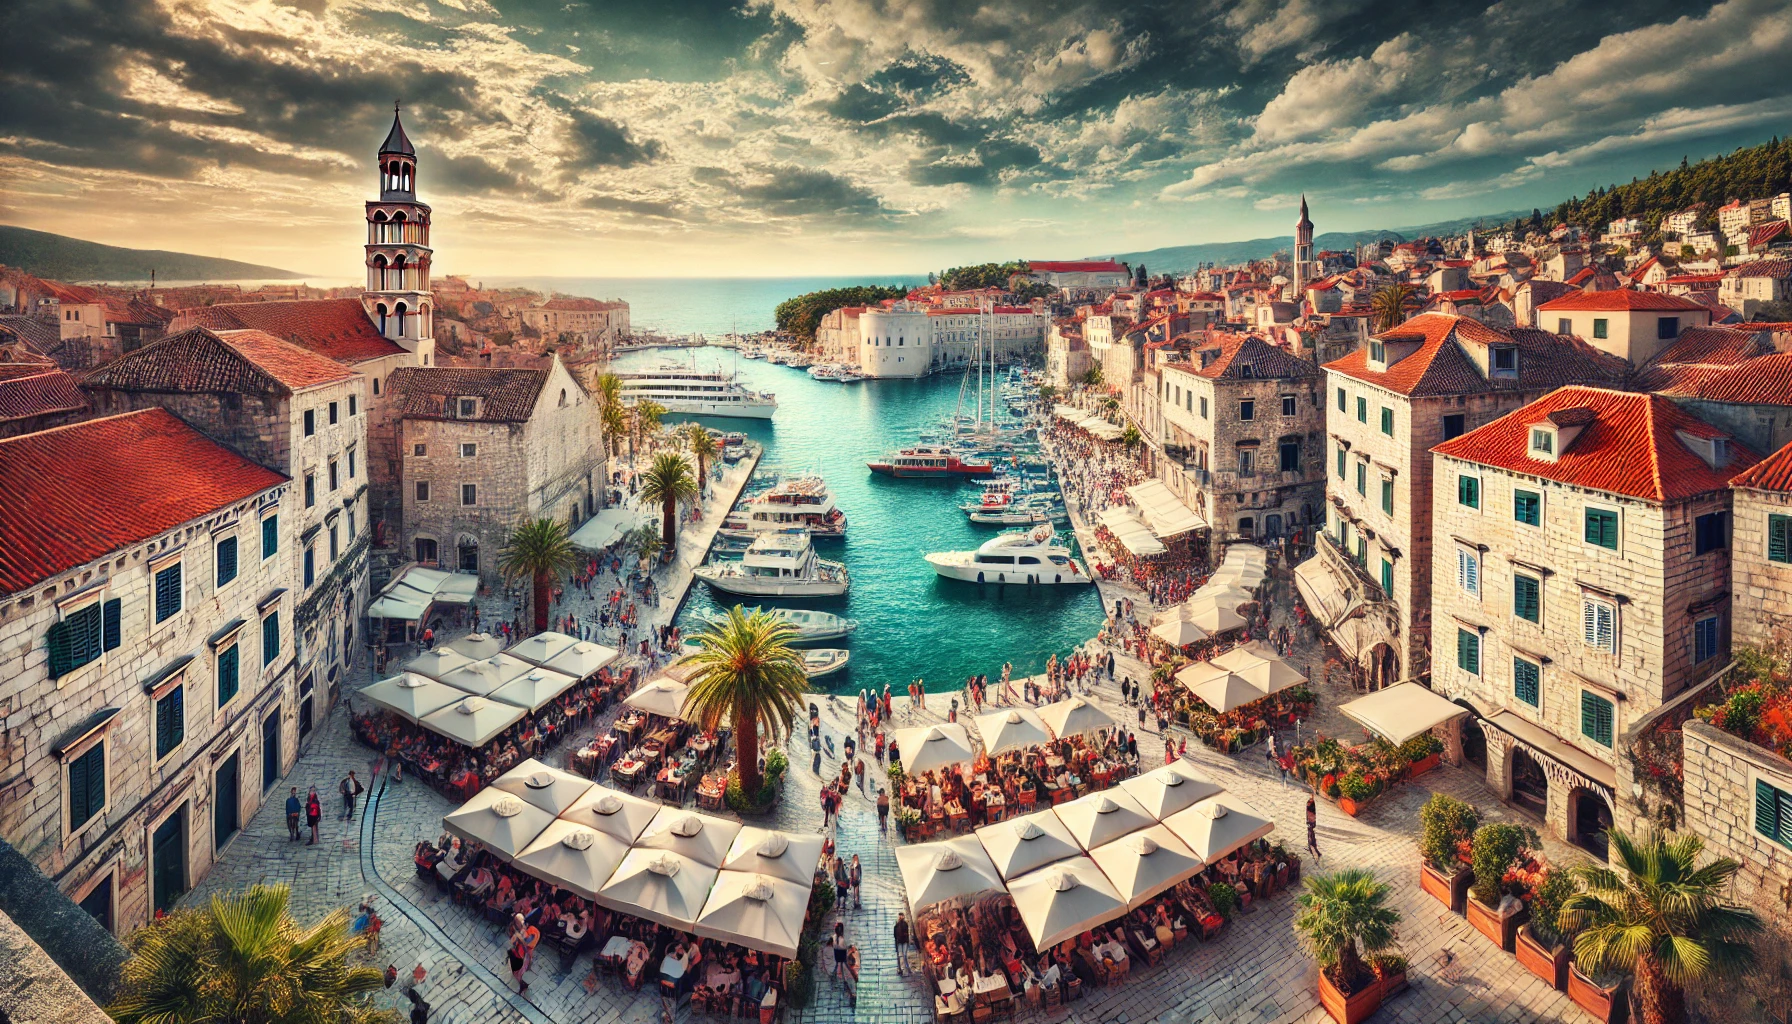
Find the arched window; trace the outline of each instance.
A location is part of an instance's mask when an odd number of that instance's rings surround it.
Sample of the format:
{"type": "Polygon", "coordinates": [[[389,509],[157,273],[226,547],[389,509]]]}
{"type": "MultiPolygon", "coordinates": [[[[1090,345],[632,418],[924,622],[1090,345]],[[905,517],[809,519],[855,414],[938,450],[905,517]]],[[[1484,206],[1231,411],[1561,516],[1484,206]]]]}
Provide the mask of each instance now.
{"type": "MultiPolygon", "coordinates": [[[[376,304],[376,311],[379,324],[380,333],[384,336],[387,332],[388,307],[383,303],[376,304]]],[[[381,274],[381,287],[384,288],[384,271],[382,267],[381,274]]],[[[376,379],[375,386],[375,393],[378,394],[378,384],[376,379]]]]}
{"type": "Polygon", "coordinates": [[[406,290],[408,286],[405,275],[406,263],[405,255],[401,254],[395,257],[392,264],[393,273],[392,277],[394,290],[406,290]]]}
{"type": "Polygon", "coordinates": [[[406,336],[406,326],[405,322],[407,314],[407,307],[402,301],[396,305],[395,312],[397,332],[397,336],[402,338],[406,336]]]}
{"type": "MultiPolygon", "coordinates": [[[[387,261],[385,255],[381,254],[375,256],[373,266],[375,272],[376,288],[382,291],[387,289],[387,261]]],[[[385,308],[381,305],[382,315],[385,308]]]]}
{"type": "Polygon", "coordinates": [[[565,407],[568,403],[568,398],[566,389],[561,389],[559,395],[559,407],[565,407]]]}
{"type": "Polygon", "coordinates": [[[376,377],[372,382],[372,391],[375,396],[378,396],[381,392],[380,380],[376,377]]]}

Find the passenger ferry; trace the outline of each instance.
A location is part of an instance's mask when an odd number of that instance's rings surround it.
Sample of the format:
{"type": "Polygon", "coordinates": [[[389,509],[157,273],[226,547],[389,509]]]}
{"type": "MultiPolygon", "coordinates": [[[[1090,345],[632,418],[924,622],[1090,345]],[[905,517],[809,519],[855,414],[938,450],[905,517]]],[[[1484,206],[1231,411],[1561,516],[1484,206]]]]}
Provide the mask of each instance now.
{"type": "MultiPolygon", "coordinates": [[[[743,613],[750,616],[754,613],[763,612],[791,627],[795,634],[791,642],[795,644],[803,644],[845,639],[857,629],[858,621],[818,610],[777,608],[769,609],[755,607],[743,609],[743,613]]],[[[726,620],[726,611],[700,619],[706,623],[726,620]]]]}
{"type": "Polygon", "coordinates": [[[972,582],[1035,585],[1084,584],[1094,582],[1086,568],[1076,561],[1068,548],[1055,543],[1055,530],[1049,522],[1027,530],[1004,533],[986,542],[973,551],[931,553],[924,556],[941,577],[972,582]]]}
{"type": "Polygon", "coordinates": [[[733,375],[663,365],[658,371],[617,374],[622,383],[622,398],[626,406],[644,399],[652,399],[672,413],[744,418],[770,419],[776,410],[777,402],[773,393],[752,391],[737,383],[733,375]]]}
{"type": "Polygon", "coordinates": [[[994,475],[995,469],[992,463],[966,461],[948,448],[933,446],[920,446],[903,450],[886,457],[885,461],[867,463],[872,472],[896,477],[935,478],[960,477],[981,477],[994,475]]]}
{"type": "Polygon", "coordinates": [[[808,474],[785,479],[771,489],[747,501],[743,508],[729,515],[720,532],[723,536],[735,536],[805,526],[815,537],[845,537],[848,519],[838,507],[820,475],[808,474]]]}
{"type": "Polygon", "coordinates": [[[815,554],[808,529],[766,531],[755,539],[739,562],[710,563],[695,568],[692,573],[716,590],[731,594],[786,597],[805,596],[840,596],[846,592],[850,582],[844,563],[820,559],[815,554]]]}

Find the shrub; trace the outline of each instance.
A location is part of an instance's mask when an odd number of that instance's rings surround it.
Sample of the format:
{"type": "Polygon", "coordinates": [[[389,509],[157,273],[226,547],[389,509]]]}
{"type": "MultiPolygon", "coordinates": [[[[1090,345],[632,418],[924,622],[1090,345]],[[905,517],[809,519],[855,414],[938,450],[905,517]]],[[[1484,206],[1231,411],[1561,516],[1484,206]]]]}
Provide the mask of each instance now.
{"type": "Polygon", "coordinates": [[[1473,837],[1471,858],[1474,875],[1473,893],[1484,906],[1497,907],[1500,900],[1504,876],[1526,849],[1539,843],[1536,833],[1527,827],[1503,823],[1488,823],[1476,830],[1473,837]]]}
{"type": "Polygon", "coordinates": [[[1224,919],[1231,919],[1237,903],[1237,891],[1232,885],[1223,883],[1213,883],[1208,888],[1207,892],[1216,912],[1224,919]]]}
{"type": "Polygon", "coordinates": [[[1422,834],[1420,843],[1422,856],[1433,868],[1446,873],[1453,873],[1460,843],[1471,840],[1478,825],[1478,814],[1473,806],[1463,801],[1437,792],[1430,797],[1420,812],[1422,834]]]}
{"type": "Polygon", "coordinates": [[[775,747],[767,754],[763,778],[766,787],[771,787],[783,779],[789,769],[789,761],[788,757],[782,748],[775,747]]]}
{"type": "Polygon", "coordinates": [[[1570,941],[1572,935],[1564,932],[1560,926],[1559,917],[1562,903],[1577,890],[1570,875],[1566,870],[1555,869],[1548,871],[1543,881],[1536,887],[1531,903],[1531,916],[1530,927],[1539,942],[1548,949],[1570,941]]]}
{"type": "Polygon", "coordinates": [[[769,773],[771,760],[768,756],[768,772],[759,791],[757,802],[748,800],[741,787],[738,774],[731,772],[724,793],[725,804],[737,813],[745,815],[754,815],[768,813],[777,798],[777,788],[769,773]]]}
{"type": "Polygon", "coordinates": [[[887,775],[891,786],[892,792],[898,791],[905,776],[902,766],[898,763],[893,761],[887,767],[887,775]]]}
{"type": "Polygon", "coordinates": [[[1363,775],[1360,771],[1354,770],[1336,780],[1336,788],[1340,796],[1359,802],[1369,799],[1375,792],[1375,788],[1363,775]]]}
{"type": "Polygon", "coordinates": [[[1369,957],[1369,966],[1378,978],[1383,979],[1404,974],[1408,968],[1408,962],[1405,957],[1397,953],[1380,953],[1369,957]]]}
{"type": "Polygon", "coordinates": [[[1429,731],[1412,738],[1399,746],[1398,754],[1408,762],[1418,761],[1433,754],[1442,753],[1444,746],[1443,741],[1429,731]]]}
{"type": "Polygon", "coordinates": [[[812,889],[808,910],[809,931],[817,935],[825,926],[825,919],[836,903],[837,895],[834,883],[824,878],[818,878],[812,889]]]}

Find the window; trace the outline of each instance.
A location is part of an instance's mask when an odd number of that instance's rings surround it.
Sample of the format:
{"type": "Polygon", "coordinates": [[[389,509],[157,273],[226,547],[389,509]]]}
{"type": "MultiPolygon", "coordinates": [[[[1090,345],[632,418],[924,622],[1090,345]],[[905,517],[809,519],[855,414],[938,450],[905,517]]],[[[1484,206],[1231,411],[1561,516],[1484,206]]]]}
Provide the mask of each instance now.
{"type": "Polygon", "coordinates": [[[1770,514],[1768,518],[1767,533],[1767,556],[1770,561],[1781,563],[1792,563],[1792,516],[1770,514]]]}
{"type": "Polygon", "coordinates": [[[458,415],[462,418],[474,418],[477,414],[477,400],[473,398],[462,398],[458,400],[458,415]]]}
{"type": "Polygon", "coordinates": [[[430,486],[428,481],[416,481],[414,490],[416,502],[428,502],[430,499],[430,486]]]}
{"type": "Polygon", "coordinates": [[[1369,344],[1369,360],[1378,363],[1386,363],[1385,344],[1381,341],[1375,340],[1371,340],[1369,344]]]}
{"type": "Polygon", "coordinates": [[[466,506],[472,506],[477,504],[477,484],[461,484],[461,505],[466,506]]]}
{"type": "Polygon", "coordinates": [[[1657,340],[1670,340],[1679,336],[1678,317],[1660,317],[1657,321],[1657,340]]]}
{"type": "Polygon", "coordinates": [[[1715,512],[1699,516],[1695,520],[1695,554],[1701,555],[1711,551],[1727,548],[1727,513],[1715,512]]]}
{"type": "Polygon", "coordinates": [[[1380,581],[1384,594],[1391,595],[1394,581],[1394,567],[1390,559],[1382,558],[1380,568],[1380,581]]]}
{"type": "Polygon", "coordinates": [[[52,625],[46,634],[50,676],[56,678],[99,659],[106,652],[121,645],[121,599],[113,600],[92,603],[67,615],[63,620],[52,625]]]}
{"type": "Polygon", "coordinates": [[[261,521],[262,535],[262,556],[265,560],[278,552],[278,513],[268,516],[261,521]]]}
{"type": "Polygon", "coordinates": [[[338,463],[332,459],[328,464],[327,468],[329,489],[332,491],[337,490],[339,485],[338,478],[338,463]]]}
{"type": "Polygon", "coordinates": [[[264,668],[272,665],[279,657],[281,645],[278,610],[276,609],[262,619],[262,641],[264,664],[264,668]]]}
{"type": "Polygon", "coordinates": [[[1347,455],[1346,450],[1341,443],[1336,450],[1336,468],[1337,476],[1342,480],[1346,475],[1346,463],[1347,455]]]}
{"type": "Polygon", "coordinates": [[[155,740],[156,760],[161,760],[181,744],[184,738],[184,684],[176,686],[157,700],[155,710],[155,740]]]}
{"type": "Polygon", "coordinates": [[[1519,489],[1514,489],[1514,520],[1534,527],[1541,526],[1541,498],[1538,492],[1519,489]]]}
{"type": "Polygon", "coordinates": [[[1367,401],[1365,397],[1359,396],[1356,401],[1356,417],[1359,422],[1363,423],[1367,423],[1367,401]]]}
{"type": "Polygon", "coordinates": [[[316,421],[315,410],[308,409],[303,411],[303,434],[306,436],[311,436],[315,434],[316,421]]]}
{"type": "Polygon", "coordinates": [[[413,457],[427,457],[427,444],[421,443],[413,444],[413,457]]]}
{"type": "Polygon", "coordinates": [[[375,378],[372,382],[372,393],[376,396],[381,395],[381,383],[379,379],[375,378]]]}
{"type": "Polygon", "coordinates": [[[1553,456],[1555,435],[1552,431],[1534,427],[1530,432],[1530,450],[1532,454],[1548,456],[1553,456]]]}
{"type": "Polygon", "coordinates": [[[1479,478],[1465,474],[1458,477],[1458,501],[1461,506],[1478,509],[1480,505],[1479,478]]]}
{"type": "Polygon", "coordinates": [[[356,451],[351,447],[346,453],[347,465],[347,475],[350,480],[355,479],[357,474],[356,467],[356,451]]]}
{"type": "Polygon", "coordinates": [[[237,542],[234,536],[220,539],[215,547],[216,587],[221,588],[233,580],[238,575],[237,558],[237,542]]]}
{"type": "Polygon", "coordinates": [[[460,456],[464,458],[471,458],[476,456],[477,446],[475,443],[462,443],[460,446],[460,456]]]}
{"type": "Polygon", "coordinates": [[[1717,655],[1720,651],[1719,619],[1716,615],[1695,620],[1693,634],[1694,664],[1702,663],[1717,655]]]}
{"type": "Polygon", "coordinates": [[[154,573],[155,621],[159,624],[181,610],[183,594],[182,589],[182,563],[178,561],[154,573]]]}
{"type": "Polygon", "coordinates": [[[105,742],[102,740],[68,765],[68,783],[69,821],[71,831],[78,829],[96,815],[102,812],[106,805],[106,783],[105,742]]]}
{"type": "Polygon", "coordinates": [[[1755,780],[1755,804],[1754,827],[1757,833],[1788,847],[1792,847],[1792,795],[1760,779],[1755,780]]]}
{"type": "Polygon", "coordinates": [[[1593,321],[1593,337],[1596,339],[1607,339],[1609,334],[1608,325],[1608,320],[1605,318],[1595,318],[1593,321]]]}
{"type": "Polygon", "coordinates": [[[1612,550],[1618,550],[1618,515],[1616,511],[1588,508],[1585,512],[1584,538],[1586,543],[1612,550]]]}
{"type": "Polygon", "coordinates": [[[1380,429],[1383,434],[1389,436],[1393,436],[1394,432],[1394,413],[1392,409],[1388,407],[1382,407],[1380,411],[1380,429]]]}
{"type": "Polygon", "coordinates": [[[1245,399],[1240,401],[1239,406],[1239,420],[1246,421],[1254,420],[1255,406],[1254,400],[1250,399],[1245,399]]]}
{"type": "Polygon", "coordinates": [[[316,487],[315,474],[307,473],[304,477],[304,491],[305,505],[307,508],[316,506],[316,487]]]}
{"type": "Polygon", "coordinates": [[[1480,675],[1480,637],[1478,633],[1459,628],[1457,659],[1459,669],[1474,675],[1480,675]]]}
{"type": "Polygon", "coordinates": [[[1241,476],[1254,476],[1254,450],[1246,448],[1238,450],[1238,471],[1241,476]]]}
{"type": "Polygon", "coordinates": [[[436,540],[428,538],[417,538],[415,541],[416,559],[420,563],[433,564],[438,561],[438,546],[436,540]]]}
{"type": "Polygon", "coordinates": [[[354,395],[350,395],[347,400],[347,415],[351,417],[357,415],[358,397],[354,395]]]}
{"type": "Polygon", "coordinates": [[[345,538],[352,541],[355,535],[355,514],[353,510],[349,510],[346,514],[345,521],[345,538]]]}
{"type": "Polygon", "coordinates": [[[1365,567],[1367,563],[1367,549],[1365,537],[1359,533],[1356,539],[1355,550],[1355,558],[1358,564],[1365,567]]]}
{"type": "Polygon", "coordinates": [[[240,655],[238,643],[233,642],[217,656],[216,669],[217,673],[218,707],[222,708],[234,698],[239,690],[240,668],[240,655]]]}
{"type": "Polygon", "coordinates": [[[333,401],[328,404],[328,423],[333,425],[339,422],[338,411],[338,403],[333,401]]]}
{"type": "Polygon", "coordinates": [[[1384,477],[1381,481],[1381,507],[1384,514],[1392,516],[1394,512],[1394,480],[1384,477]]]}
{"type": "Polygon", "coordinates": [[[1565,336],[1573,334],[1572,320],[1569,318],[1558,318],[1557,333],[1565,336]]]}
{"type": "Polygon", "coordinates": [[[1199,413],[1202,418],[1209,418],[1208,399],[1204,396],[1199,398],[1199,413]]]}
{"type": "Polygon", "coordinates": [[[1460,436],[1466,432],[1466,419],[1465,414],[1448,414],[1443,417],[1443,429],[1444,439],[1448,440],[1460,436]]]}
{"type": "Polygon", "coordinates": [[[1608,748],[1613,745],[1614,717],[1614,706],[1610,700],[1585,690],[1581,694],[1581,731],[1584,736],[1608,748]]]}
{"type": "Polygon", "coordinates": [[[328,526],[328,542],[329,558],[332,563],[339,557],[338,537],[338,528],[334,525],[328,526]]]}
{"type": "Polygon", "coordinates": [[[1517,348],[1510,346],[1497,346],[1492,349],[1492,368],[1495,376],[1513,377],[1517,376],[1518,368],[1518,357],[1517,348]]]}
{"type": "Polygon", "coordinates": [[[1285,473],[1298,472],[1300,461],[1300,442],[1291,440],[1281,442],[1279,446],[1279,454],[1280,458],[1279,467],[1281,472],[1285,473]]]}
{"type": "Polygon", "coordinates": [[[1513,664],[1514,694],[1517,699],[1533,707],[1540,707],[1540,666],[1535,663],[1515,656],[1513,664]]]}
{"type": "Polygon", "coordinates": [[[1281,398],[1281,414],[1285,417],[1292,417],[1297,415],[1297,396],[1293,395],[1283,395],[1281,398]]]}
{"type": "Polygon", "coordinates": [[[1477,597],[1480,595],[1479,558],[1478,553],[1464,549],[1458,548],[1458,585],[1461,590],[1477,597]]]}
{"type": "Polygon", "coordinates": [[[1341,412],[1347,411],[1347,398],[1345,389],[1339,386],[1336,390],[1336,398],[1338,410],[1341,412]]]}
{"type": "Polygon", "coordinates": [[[308,588],[315,583],[315,545],[308,545],[303,554],[303,585],[308,588]]]}
{"type": "Polygon", "coordinates": [[[1610,603],[1589,598],[1583,598],[1583,641],[1585,646],[1607,652],[1615,652],[1615,626],[1616,606],[1610,603]]]}
{"type": "Polygon", "coordinates": [[[1540,579],[1520,573],[1515,573],[1513,581],[1513,613],[1515,617],[1540,624],[1540,607],[1541,585],[1540,579]]]}
{"type": "Polygon", "coordinates": [[[1363,461],[1358,461],[1356,465],[1355,484],[1356,489],[1359,495],[1366,495],[1366,471],[1367,463],[1363,461]]]}

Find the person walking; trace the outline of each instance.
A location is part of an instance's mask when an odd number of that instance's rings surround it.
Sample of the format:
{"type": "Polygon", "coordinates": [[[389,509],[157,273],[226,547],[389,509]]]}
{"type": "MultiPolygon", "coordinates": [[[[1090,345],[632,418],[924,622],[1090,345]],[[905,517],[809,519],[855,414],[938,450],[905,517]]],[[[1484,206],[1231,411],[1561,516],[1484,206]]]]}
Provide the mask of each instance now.
{"type": "Polygon", "coordinates": [[[518,995],[526,993],[528,985],[523,979],[526,960],[526,948],[523,939],[520,934],[513,932],[507,954],[510,972],[518,986],[518,995]]]}
{"type": "Polygon", "coordinates": [[[853,899],[854,909],[860,909],[862,905],[861,900],[861,891],[863,872],[857,853],[852,856],[851,866],[849,870],[849,882],[853,899]]]}
{"type": "Polygon", "coordinates": [[[893,929],[893,940],[897,967],[899,976],[906,974],[907,958],[907,948],[909,944],[910,928],[904,913],[899,913],[893,929]]]}
{"type": "Polygon", "coordinates": [[[838,899],[843,900],[848,893],[851,885],[850,872],[847,861],[843,858],[836,856],[834,863],[834,880],[838,899]]]}
{"type": "Polygon", "coordinates": [[[355,808],[356,799],[364,790],[352,769],[339,785],[343,803],[343,811],[342,820],[351,821],[355,808]]]}
{"type": "Polygon", "coordinates": [[[290,788],[290,794],[286,801],[286,814],[289,833],[289,841],[298,841],[301,836],[301,819],[304,809],[295,786],[290,788]]]}
{"type": "Polygon", "coordinates": [[[887,824],[890,811],[890,798],[885,788],[879,786],[876,806],[880,833],[887,833],[887,824]]]}
{"type": "Polygon", "coordinates": [[[1265,750],[1267,760],[1273,765],[1277,764],[1278,760],[1276,745],[1276,738],[1273,730],[1268,732],[1266,739],[1265,750]]]}
{"type": "Polygon", "coordinates": [[[310,833],[310,837],[307,845],[315,845],[318,841],[318,828],[321,817],[321,802],[315,786],[311,786],[308,791],[305,810],[310,833]]]}
{"type": "Polygon", "coordinates": [[[837,920],[830,943],[833,953],[834,966],[833,973],[834,978],[842,978],[846,970],[848,945],[845,935],[844,923],[837,920]]]}
{"type": "Polygon", "coordinates": [[[862,757],[855,760],[854,771],[857,778],[857,783],[862,796],[867,795],[865,784],[866,772],[866,766],[862,757]]]}
{"type": "Polygon", "coordinates": [[[1321,854],[1317,845],[1316,830],[1317,815],[1316,810],[1316,800],[1310,795],[1306,809],[1307,835],[1307,847],[1317,864],[1321,859],[1321,854]]]}

